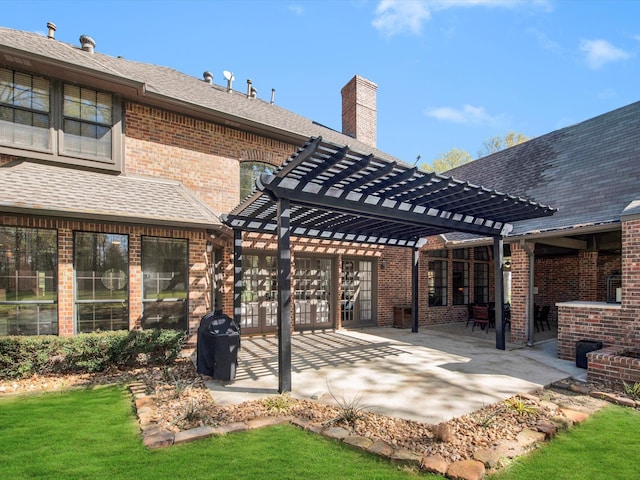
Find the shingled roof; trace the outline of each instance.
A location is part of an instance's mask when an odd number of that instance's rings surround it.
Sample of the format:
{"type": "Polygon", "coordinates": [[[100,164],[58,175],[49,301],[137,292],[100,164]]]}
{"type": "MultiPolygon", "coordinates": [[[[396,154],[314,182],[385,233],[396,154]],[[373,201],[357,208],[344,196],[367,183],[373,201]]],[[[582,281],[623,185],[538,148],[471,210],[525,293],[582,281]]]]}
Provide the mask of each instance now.
{"type": "Polygon", "coordinates": [[[78,72],[96,77],[105,77],[110,81],[126,85],[129,96],[142,102],[147,101],[170,108],[192,109],[191,114],[214,118],[227,125],[267,132],[278,138],[282,138],[296,145],[303,144],[310,136],[321,136],[327,141],[350,145],[352,149],[373,154],[380,158],[398,160],[390,155],[353,138],[259,98],[248,98],[246,94],[235,91],[228,92],[226,87],[206,82],[168,67],[138,62],[102,54],[96,49],[94,53],[85,52],[79,45],[70,44],[38,34],[0,27],[0,53],[4,53],[4,59],[18,68],[24,67],[24,59],[45,64],[59,64],[78,72]]]}
{"type": "Polygon", "coordinates": [[[0,210],[24,214],[68,217],[100,221],[112,221],[129,223],[219,229],[223,227],[217,215],[193,195],[179,182],[175,181],[131,176],[116,176],[50,165],[42,165],[30,162],[17,161],[0,166],[0,210]]]}
{"type": "MultiPolygon", "coordinates": [[[[640,199],[640,101],[605,114],[533,139],[527,142],[474,161],[446,172],[456,178],[537,201],[543,201],[559,210],[552,216],[515,222],[510,237],[531,234],[537,234],[585,227],[604,226],[617,223],[626,207],[635,200],[640,199]]],[[[452,240],[465,238],[458,234],[448,234],[447,239],[452,240]]]]}

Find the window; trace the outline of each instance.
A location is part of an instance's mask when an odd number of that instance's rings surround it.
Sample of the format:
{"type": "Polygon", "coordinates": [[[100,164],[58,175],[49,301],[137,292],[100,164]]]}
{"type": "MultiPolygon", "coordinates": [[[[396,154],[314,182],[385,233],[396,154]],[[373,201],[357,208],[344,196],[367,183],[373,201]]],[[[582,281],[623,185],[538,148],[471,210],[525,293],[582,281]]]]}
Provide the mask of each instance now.
{"type": "Polygon", "coordinates": [[[34,158],[116,170],[120,170],[121,158],[121,134],[119,130],[121,111],[113,95],[88,88],[5,69],[0,68],[0,153],[19,155],[28,149],[34,158]]]}
{"type": "Polygon", "coordinates": [[[178,239],[154,237],[142,237],[143,304],[143,312],[142,325],[143,329],[160,328],[183,330],[188,330],[188,242],[184,239],[178,239]]]}
{"type": "Polygon", "coordinates": [[[453,305],[464,305],[469,303],[469,263],[465,262],[453,261],[453,267],[452,278],[453,282],[452,286],[453,290],[453,305]]]}
{"type": "Polygon", "coordinates": [[[128,237],[124,235],[86,232],[74,232],[74,249],[76,320],[76,331],[80,333],[99,331],[128,329],[129,325],[128,281],[129,263],[128,237]]]}
{"type": "Polygon", "coordinates": [[[261,174],[266,173],[270,174],[274,172],[276,168],[272,165],[262,162],[245,162],[240,162],[240,199],[242,200],[251,194],[255,187],[255,181],[261,174]]]}
{"type": "Polygon", "coordinates": [[[57,298],[57,235],[56,230],[12,227],[0,227],[0,335],[37,335],[58,333],[57,298]]]}
{"type": "MultiPolygon", "coordinates": [[[[447,260],[430,260],[428,264],[428,272],[429,306],[447,306],[447,290],[448,268],[447,260]]],[[[429,252],[430,257],[433,252],[429,252]]]]}
{"type": "Polygon", "coordinates": [[[477,304],[489,304],[489,263],[480,263],[476,262],[474,265],[474,302],[477,304]]]}

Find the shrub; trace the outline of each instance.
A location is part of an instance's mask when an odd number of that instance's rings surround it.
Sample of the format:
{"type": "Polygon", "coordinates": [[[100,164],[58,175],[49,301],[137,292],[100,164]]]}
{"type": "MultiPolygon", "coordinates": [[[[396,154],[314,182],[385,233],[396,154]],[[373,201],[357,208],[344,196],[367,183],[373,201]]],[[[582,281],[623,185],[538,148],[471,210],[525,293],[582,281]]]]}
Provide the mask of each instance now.
{"type": "Polygon", "coordinates": [[[16,336],[0,337],[0,378],[21,378],[39,374],[62,373],[90,373],[104,371],[110,366],[124,367],[129,366],[162,365],[170,364],[179,355],[187,336],[184,331],[166,330],[157,330],[139,331],[116,331],[82,334],[72,337],[42,336],[24,337],[16,336]]]}

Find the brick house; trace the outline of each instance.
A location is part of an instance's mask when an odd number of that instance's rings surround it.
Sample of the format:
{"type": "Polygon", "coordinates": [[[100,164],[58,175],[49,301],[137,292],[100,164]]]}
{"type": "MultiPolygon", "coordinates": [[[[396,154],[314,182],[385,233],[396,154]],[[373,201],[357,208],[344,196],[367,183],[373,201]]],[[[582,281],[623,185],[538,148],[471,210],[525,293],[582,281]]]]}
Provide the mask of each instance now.
{"type": "MultiPolygon", "coordinates": [[[[218,309],[233,316],[233,234],[219,219],[249,194],[257,174],[272,171],[313,135],[392,161],[402,162],[376,148],[376,84],[356,75],[342,88],[343,134],[277,106],[273,92],[269,102],[258,98],[249,79],[246,92],[235,91],[230,80],[217,85],[208,71],[200,80],[169,68],[103,55],[92,38],[84,35],[76,46],[55,39],[56,26],[48,23],[49,36],[0,28],[0,335],[58,334],[67,335],[98,330],[165,327],[196,331],[203,313],[218,309]]],[[[299,239],[293,247],[295,305],[292,322],[295,330],[334,328],[345,326],[391,325],[394,305],[410,302],[411,291],[402,272],[411,261],[411,254],[400,248],[299,239]]],[[[242,311],[242,334],[267,333],[276,330],[274,305],[275,251],[272,235],[244,235],[242,311]]]]}
{"type": "MultiPolygon", "coordinates": [[[[391,161],[403,162],[376,148],[376,84],[355,75],[342,90],[342,134],[282,108],[257,97],[249,80],[246,92],[236,91],[229,80],[218,86],[207,71],[201,80],[165,67],[140,63],[101,54],[94,40],[84,35],[77,46],[55,40],[55,26],[50,24],[48,37],[0,27],[0,334],[70,334],[101,329],[172,327],[196,332],[201,315],[216,308],[233,315],[233,233],[219,220],[249,194],[257,174],[273,171],[313,136],[391,161]]],[[[601,339],[607,346],[630,347],[639,345],[640,286],[637,279],[640,220],[637,142],[640,136],[640,104],[634,104],[587,121],[540,137],[448,172],[456,178],[539,201],[560,209],[553,217],[516,222],[505,242],[504,255],[510,268],[511,342],[534,342],[533,304],[551,306],[551,319],[558,322],[559,357],[572,359],[579,339],[601,339]]],[[[412,251],[398,247],[299,238],[293,243],[292,328],[297,330],[368,326],[393,326],[412,301],[412,251]]],[[[419,324],[423,326],[467,320],[467,304],[494,302],[493,258],[489,239],[460,234],[446,234],[428,238],[419,261],[419,324]]],[[[242,334],[276,332],[274,236],[244,233],[242,240],[242,334]]]]}

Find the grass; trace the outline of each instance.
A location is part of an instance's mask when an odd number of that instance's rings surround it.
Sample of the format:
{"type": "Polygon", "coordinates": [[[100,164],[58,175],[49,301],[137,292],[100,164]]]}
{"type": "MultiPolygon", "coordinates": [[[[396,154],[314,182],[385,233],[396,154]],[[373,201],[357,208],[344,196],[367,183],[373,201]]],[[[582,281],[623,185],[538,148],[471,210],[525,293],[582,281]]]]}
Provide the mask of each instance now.
{"type": "Polygon", "coordinates": [[[28,479],[122,479],[155,480],[161,478],[198,480],[208,478],[229,479],[371,479],[442,478],[418,474],[396,466],[387,461],[289,425],[284,425],[218,437],[158,450],[148,450],[143,447],[129,396],[123,387],[103,387],[0,399],[0,478],[13,480],[28,479]]]}
{"type": "Polygon", "coordinates": [[[639,478],[638,462],[640,457],[640,412],[629,408],[609,406],[594,414],[583,423],[572,428],[567,432],[562,434],[545,446],[518,460],[508,469],[490,477],[491,480],[532,480],[547,479],[580,480],[588,479],[635,480],[639,478]]]}

